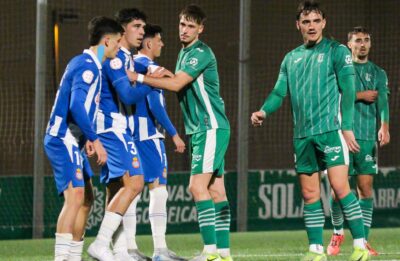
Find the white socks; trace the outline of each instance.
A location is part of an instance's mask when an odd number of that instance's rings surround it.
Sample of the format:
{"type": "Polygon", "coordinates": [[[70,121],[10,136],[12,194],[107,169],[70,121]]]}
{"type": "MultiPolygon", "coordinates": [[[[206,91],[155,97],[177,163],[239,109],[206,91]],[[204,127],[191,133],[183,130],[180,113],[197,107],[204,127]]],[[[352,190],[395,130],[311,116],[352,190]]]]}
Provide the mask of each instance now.
{"type": "Polygon", "coordinates": [[[353,242],[353,247],[357,247],[361,249],[366,249],[366,245],[365,247],[366,242],[364,238],[360,238],[358,239],[354,239],[353,242]]]}
{"type": "Polygon", "coordinates": [[[210,254],[214,254],[217,253],[217,249],[216,244],[211,244],[213,245],[204,245],[203,252],[210,254]]]}
{"type": "Polygon", "coordinates": [[[153,241],[154,245],[154,249],[167,248],[167,246],[165,238],[167,222],[167,214],[166,205],[168,198],[168,192],[165,186],[160,186],[150,190],[149,217],[151,225],[153,241]]]}
{"type": "Polygon", "coordinates": [[[313,244],[309,245],[309,251],[312,252],[320,254],[323,254],[324,253],[324,249],[322,245],[316,244],[313,244]]]}
{"type": "Polygon", "coordinates": [[[230,256],[230,248],[226,248],[222,249],[218,249],[218,253],[221,257],[225,258],[229,256],[230,256]]]}
{"type": "Polygon", "coordinates": [[[71,241],[71,246],[70,248],[68,261],[81,261],[82,259],[82,255],[84,243],[83,239],[82,241],[71,241]]]}
{"type": "Polygon", "coordinates": [[[120,225],[122,220],[122,216],[116,213],[112,212],[106,211],[97,236],[96,238],[96,242],[100,243],[105,246],[109,247],[112,237],[114,233],[120,225]]]}
{"type": "Polygon", "coordinates": [[[343,228],[338,230],[334,229],[334,234],[343,235],[344,235],[344,231],[343,228]]]}
{"type": "Polygon", "coordinates": [[[69,252],[70,250],[73,237],[71,233],[55,233],[55,260],[67,260],[69,255],[69,252]]]}
{"type": "Polygon", "coordinates": [[[138,249],[135,238],[136,234],[136,224],[137,220],[136,213],[136,207],[139,200],[141,196],[139,193],[131,203],[124,215],[123,218],[123,227],[124,229],[127,242],[127,248],[130,249],[138,249]]]}

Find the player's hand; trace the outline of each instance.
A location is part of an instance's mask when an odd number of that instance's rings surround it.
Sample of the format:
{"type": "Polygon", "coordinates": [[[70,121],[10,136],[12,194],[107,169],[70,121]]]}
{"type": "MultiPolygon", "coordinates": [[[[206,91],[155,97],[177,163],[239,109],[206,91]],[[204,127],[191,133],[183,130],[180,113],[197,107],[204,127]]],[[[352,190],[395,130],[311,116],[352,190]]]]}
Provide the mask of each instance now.
{"type": "Polygon", "coordinates": [[[94,156],[95,152],[95,151],[94,147],[93,142],[89,141],[87,141],[85,145],[86,152],[88,157],[90,157],[94,156]]]}
{"type": "Polygon", "coordinates": [[[129,71],[131,70],[126,70],[126,73],[128,77],[129,81],[133,83],[137,81],[137,76],[139,75],[135,72],[129,71]]]}
{"type": "Polygon", "coordinates": [[[182,140],[178,134],[176,134],[176,135],[172,137],[172,139],[176,147],[175,152],[182,153],[185,151],[185,144],[183,140],[182,140]]]}
{"type": "Polygon", "coordinates": [[[365,91],[359,92],[360,98],[361,99],[367,102],[372,103],[376,101],[378,95],[378,91],[374,90],[367,90],[365,91]]]}
{"type": "Polygon", "coordinates": [[[385,123],[381,125],[381,127],[378,132],[378,140],[380,143],[380,145],[381,147],[389,143],[390,141],[389,127],[388,124],[385,123]]]}
{"type": "Polygon", "coordinates": [[[255,111],[257,112],[253,112],[251,116],[251,121],[253,126],[256,127],[260,127],[262,125],[263,121],[266,117],[266,115],[264,111],[255,111]]]}
{"type": "Polygon", "coordinates": [[[104,165],[106,163],[107,159],[107,153],[99,139],[95,139],[97,140],[93,141],[93,145],[97,155],[97,163],[100,165],[104,165]]]}
{"type": "Polygon", "coordinates": [[[151,75],[149,76],[157,78],[168,77],[173,78],[175,76],[172,72],[168,70],[163,67],[159,66],[161,67],[159,67],[153,71],[151,72],[149,69],[147,75],[151,75]]]}
{"type": "Polygon", "coordinates": [[[348,147],[350,152],[351,152],[355,153],[360,151],[360,147],[358,143],[356,141],[353,131],[349,130],[342,130],[342,133],[348,147]]]}

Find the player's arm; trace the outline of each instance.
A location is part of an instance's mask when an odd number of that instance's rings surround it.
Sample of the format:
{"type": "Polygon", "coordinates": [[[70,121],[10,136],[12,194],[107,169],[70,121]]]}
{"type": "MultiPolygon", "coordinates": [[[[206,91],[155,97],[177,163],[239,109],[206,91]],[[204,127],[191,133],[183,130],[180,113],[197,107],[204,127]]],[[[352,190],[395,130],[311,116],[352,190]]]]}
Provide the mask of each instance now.
{"type": "Polygon", "coordinates": [[[386,145],[390,142],[389,125],[389,110],[388,93],[389,95],[388,82],[387,77],[385,72],[382,70],[380,73],[378,81],[378,99],[377,106],[380,119],[381,123],[381,126],[378,132],[378,139],[380,142],[380,146],[386,145]]]}
{"type": "Polygon", "coordinates": [[[149,104],[149,108],[157,120],[166,131],[172,138],[176,147],[176,151],[180,153],[183,153],[185,149],[185,144],[181,138],[180,137],[170,119],[165,109],[165,107],[163,103],[164,101],[162,94],[158,91],[157,90],[153,90],[147,97],[148,102],[149,104]]]}
{"type": "Polygon", "coordinates": [[[274,112],[280,108],[283,102],[283,101],[287,94],[288,88],[288,82],[285,58],[281,65],[280,73],[279,74],[278,79],[271,93],[269,94],[260,110],[252,114],[251,119],[253,126],[261,126],[263,121],[266,117],[274,112]]]}
{"type": "Polygon", "coordinates": [[[106,75],[110,80],[116,91],[120,99],[124,104],[129,105],[134,104],[146,97],[146,96],[152,89],[148,86],[143,86],[143,88],[132,88],[131,84],[126,73],[123,63],[119,57],[110,60],[106,60],[103,65],[103,69],[106,75]]]}
{"type": "Polygon", "coordinates": [[[333,54],[334,69],[337,77],[339,88],[342,94],[341,99],[341,110],[342,120],[341,127],[343,135],[348,147],[351,152],[358,152],[360,147],[356,141],[354,136],[353,129],[354,106],[356,98],[355,85],[355,73],[350,52],[345,45],[340,45],[335,48],[333,54]]]}

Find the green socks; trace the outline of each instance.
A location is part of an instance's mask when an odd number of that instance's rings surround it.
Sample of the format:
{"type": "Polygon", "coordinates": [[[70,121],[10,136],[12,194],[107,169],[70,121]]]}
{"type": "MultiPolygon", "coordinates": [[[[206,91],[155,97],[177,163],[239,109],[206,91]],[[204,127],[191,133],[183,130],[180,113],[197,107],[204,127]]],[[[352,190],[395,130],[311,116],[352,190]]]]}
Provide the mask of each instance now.
{"type": "Polygon", "coordinates": [[[331,196],[330,201],[330,206],[331,218],[332,224],[335,230],[339,230],[343,229],[343,215],[341,207],[339,201],[335,201],[331,196]]]}
{"type": "Polygon", "coordinates": [[[348,195],[341,199],[340,200],[340,204],[341,204],[345,219],[349,222],[348,223],[353,239],[357,239],[364,238],[364,229],[363,218],[359,202],[358,202],[356,197],[351,191],[348,195]]]}
{"type": "Polygon", "coordinates": [[[304,217],[305,225],[309,242],[310,246],[312,244],[316,244],[323,245],[323,228],[325,220],[325,217],[323,211],[322,205],[320,199],[319,201],[309,204],[305,204],[304,207],[304,217]]]}
{"type": "Polygon", "coordinates": [[[217,242],[217,248],[220,249],[225,249],[230,247],[230,240],[229,236],[230,232],[230,228],[231,216],[229,203],[228,201],[225,201],[221,202],[215,203],[215,217],[216,223],[215,227],[217,242]]]}
{"type": "Polygon", "coordinates": [[[214,245],[217,243],[215,227],[215,208],[214,203],[211,199],[209,200],[204,200],[195,202],[198,215],[198,222],[204,245],[214,245]]]}
{"type": "Polygon", "coordinates": [[[363,217],[365,239],[368,240],[369,232],[371,225],[372,221],[373,209],[373,199],[371,198],[363,198],[365,199],[360,199],[359,202],[363,217]]]}

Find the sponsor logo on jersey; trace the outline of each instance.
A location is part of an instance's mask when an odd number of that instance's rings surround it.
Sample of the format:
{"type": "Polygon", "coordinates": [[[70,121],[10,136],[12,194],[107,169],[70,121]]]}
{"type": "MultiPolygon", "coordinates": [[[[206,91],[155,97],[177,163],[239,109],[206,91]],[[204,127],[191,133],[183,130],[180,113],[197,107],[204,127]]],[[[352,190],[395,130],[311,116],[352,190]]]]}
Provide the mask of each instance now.
{"type": "Polygon", "coordinates": [[[192,156],[194,161],[200,161],[202,159],[202,155],[194,154],[192,156]]]}
{"type": "Polygon", "coordinates": [[[318,61],[320,63],[322,63],[324,58],[324,53],[320,53],[318,56],[317,62],[318,61]]]}
{"type": "Polygon", "coordinates": [[[346,55],[345,60],[346,64],[352,64],[352,60],[351,55],[346,55]]]}
{"type": "Polygon", "coordinates": [[[304,58],[301,57],[299,58],[298,58],[295,60],[294,61],[295,64],[299,62],[304,58]]]}
{"type": "Polygon", "coordinates": [[[371,155],[367,154],[365,157],[365,161],[368,162],[373,162],[374,160],[374,159],[371,155]]]}
{"type": "Polygon", "coordinates": [[[331,161],[335,161],[340,157],[337,155],[332,158],[331,157],[331,161]]]}
{"type": "Polygon", "coordinates": [[[200,52],[204,52],[204,50],[198,47],[198,48],[195,49],[198,50],[200,52]]]}
{"type": "Polygon", "coordinates": [[[94,62],[90,59],[86,59],[85,61],[89,63],[93,63],[94,62]]]}
{"type": "Polygon", "coordinates": [[[94,73],[92,71],[88,70],[84,71],[82,74],[82,78],[85,83],[89,84],[93,81],[94,75],[94,73]]]}
{"type": "Polygon", "coordinates": [[[76,170],[76,174],[75,175],[78,180],[82,180],[83,178],[82,170],[79,168],[76,170]]]}
{"type": "Polygon", "coordinates": [[[194,57],[189,60],[189,64],[193,67],[195,67],[198,63],[198,59],[194,57]]]}
{"type": "Polygon", "coordinates": [[[369,82],[371,81],[371,74],[367,73],[365,75],[365,80],[369,82]]]}
{"type": "Polygon", "coordinates": [[[110,62],[110,67],[115,70],[117,70],[121,68],[122,68],[123,63],[122,62],[120,58],[117,57],[113,59],[110,62]]]}
{"type": "Polygon", "coordinates": [[[340,152],[342,148],[339,146],[332,147],[328,146],[326,146],[324,150],[324,153],[327,154],[331,153],[335,152],[333,153],[338,153],[340,152]]]}
{"type": "Polygon", "coordinates": [[[140,167],[140,165],[139,161],[137,157],[134,157],[132,162],[132,166],[136,169],[140,167]]]}
{"type": "Polygon", "coordinates": [[[193,164],[191,168],[194,169],[199,165],[197,164],[193,164]]]}

